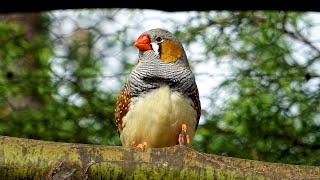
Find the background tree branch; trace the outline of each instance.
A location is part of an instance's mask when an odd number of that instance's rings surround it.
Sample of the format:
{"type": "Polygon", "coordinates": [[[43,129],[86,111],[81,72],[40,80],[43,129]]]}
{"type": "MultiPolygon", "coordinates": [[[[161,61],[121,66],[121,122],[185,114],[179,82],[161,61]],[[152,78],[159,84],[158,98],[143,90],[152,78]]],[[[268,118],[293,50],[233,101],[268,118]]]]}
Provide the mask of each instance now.
{"type": "Polygon", "coordinates": [[[62,143],[0,136],[0,179],[18,179],[22,178],[27,179],[121,179],[126,178],[130,179],[135,178],[141,179],[153,177],[154,178],[203,179],[242,179],[246,178],[253,179],[320,179],[320,167],[271,163],[212,155],[201,153],[186,147],[179,146],[164,148],[157,148],[147,149],[144,152],[139,149],[133,149],[114,146],[109,146],[82,144],[62,143]]]}

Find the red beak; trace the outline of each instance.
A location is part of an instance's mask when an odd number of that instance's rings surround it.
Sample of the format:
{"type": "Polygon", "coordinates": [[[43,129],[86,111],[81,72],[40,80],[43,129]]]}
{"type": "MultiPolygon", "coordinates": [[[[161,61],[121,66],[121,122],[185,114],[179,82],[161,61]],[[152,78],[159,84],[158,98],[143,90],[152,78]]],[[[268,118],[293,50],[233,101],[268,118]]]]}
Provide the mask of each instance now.
{"type": "Polygon", "coordinates": [[[148,34],[143,34],[139,36],[139,37],[134,44],[134,46],[135,46],[141,51],[152,50],[152,47],[150,45],[150,40],[148,36],[146,35],[148,34]]]}

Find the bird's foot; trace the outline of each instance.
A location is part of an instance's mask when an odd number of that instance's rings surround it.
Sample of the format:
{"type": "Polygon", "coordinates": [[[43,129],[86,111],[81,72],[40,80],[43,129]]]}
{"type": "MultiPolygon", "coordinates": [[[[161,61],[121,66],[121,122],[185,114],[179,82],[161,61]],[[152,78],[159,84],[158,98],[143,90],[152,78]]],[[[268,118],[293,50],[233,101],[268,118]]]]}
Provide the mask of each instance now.
{"type": "Polygon", "coordinates": [[[133,148],[139,148],[143,151],[146,149],[147,145],[147,144],[148,143],[144,142],[140,144],[136,144],[136,142],[134,141],[132,141],[131,146],[133,148]]]}
{"type": "Polygon", "coordinates": [[[179,137],[178,139],[179,145],[185,145],[185,146],[189,145],[190,141],[189,136],[187,133],[187,126],[186,124],[182,124],[182,129],[180,135],[179,133],[179,137]]]}

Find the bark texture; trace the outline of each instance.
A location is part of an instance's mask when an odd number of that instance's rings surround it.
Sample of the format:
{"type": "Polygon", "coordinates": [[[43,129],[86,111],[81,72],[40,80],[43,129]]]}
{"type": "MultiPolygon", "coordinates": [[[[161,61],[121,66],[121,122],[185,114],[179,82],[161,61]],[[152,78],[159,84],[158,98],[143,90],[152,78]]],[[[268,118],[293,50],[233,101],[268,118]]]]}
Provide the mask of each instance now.
{"type": "Polygon", "coordinates": [[[115,146],[64,143],[43,141],[19,138],[0,136],[0,179],[102,179],[320,179],[320,167],[270,163],[220,156],[201,153],[184,146],[178,146],[163,148],[150,148],[145,150],[126,148],[115,146]]]}

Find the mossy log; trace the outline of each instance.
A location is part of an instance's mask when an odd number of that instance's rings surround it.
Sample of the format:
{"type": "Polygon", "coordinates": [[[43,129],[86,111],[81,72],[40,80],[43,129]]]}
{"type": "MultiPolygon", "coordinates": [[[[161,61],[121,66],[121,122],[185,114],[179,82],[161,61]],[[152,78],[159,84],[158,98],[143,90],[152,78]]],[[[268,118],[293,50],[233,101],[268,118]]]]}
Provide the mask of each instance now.
{"type": "Polygon", "coordinates": [[[52,142],[19,138],[0,136],[0,179],[102,179],[320,179],[320,167],[271,163],[227,157],[201,153],[184,146],[176,146],[164,148],[148,148],[144,151],[137,148],[132,149],[116,146],[110,146],[83,144],[79,144],[52,142]]]}

